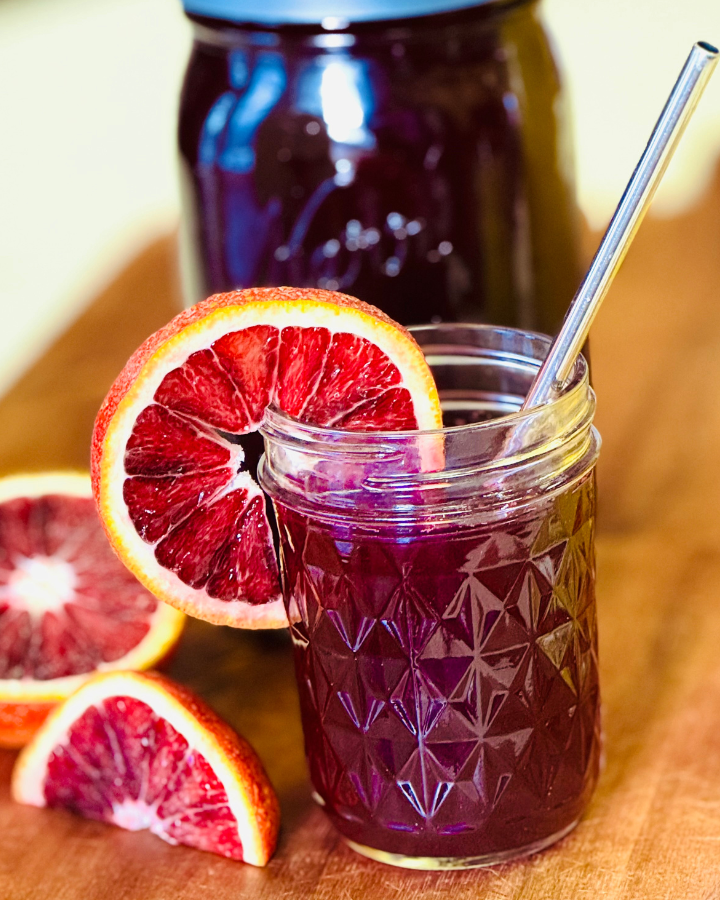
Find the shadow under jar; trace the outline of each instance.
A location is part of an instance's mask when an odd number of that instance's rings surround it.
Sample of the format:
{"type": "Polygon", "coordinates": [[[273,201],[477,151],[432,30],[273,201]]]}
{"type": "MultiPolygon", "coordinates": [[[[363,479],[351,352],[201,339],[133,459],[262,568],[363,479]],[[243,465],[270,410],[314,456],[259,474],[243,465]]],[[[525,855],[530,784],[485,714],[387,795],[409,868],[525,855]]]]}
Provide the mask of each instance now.
{"type": "Polygon", "coordinates": [[[286,284],[341,290],[370,302],[404,324],[437,321],[485,321],[555,333],[579,281],[577,214],[563,89],[535,0],[306,0],[183,0],[195,34],[180,105],[179,138],[183,192],[184,257],[188,303],[214,292],[254,286],[286,284]]]}
{"type": "Polygon", "coordinates": [[[492,864],[541,850],[571,831],[585,809],[597,780],[600,752],[594,547],[595,474],[599,437],[592,425],[595,402],[582,357],[569,385],[557,400],[527,413],[516,412],[549,346],[546,337],[508,329],[448,325],[414,330],[435,373],[450,418],[479,421],[434,432],[350,433],[305,426],[276,412],[268,413],[263,429],[267,451],[260,468],[261,483],[272,498],[279,525],[283,587],[293,643],[307,757],[316,797],[344,838],[359,852],[386,863],[417,868],[458,868],[492,864]]]}

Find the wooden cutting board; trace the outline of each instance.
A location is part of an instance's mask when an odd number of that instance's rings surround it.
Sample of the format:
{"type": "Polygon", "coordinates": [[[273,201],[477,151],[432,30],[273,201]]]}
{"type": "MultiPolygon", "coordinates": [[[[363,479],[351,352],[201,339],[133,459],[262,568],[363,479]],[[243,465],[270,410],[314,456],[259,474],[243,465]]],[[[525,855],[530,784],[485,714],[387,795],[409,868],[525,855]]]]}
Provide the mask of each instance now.
{"type": "MultiPolygon", "coordinates": [[[[57,811],[21,808],[9,801],[8,780],[15,754],[0,752],[0,897],[15,900],[148,900],[313,898],[317,900],[408,900],[452,895],[455,900],[563,900],[569,898],[720,900],[720,176],[699,207],[682,219],[646,221],[591,335],[594,377],[599,403],[597,422],[604,439],[600,468],[600,514],[598,595],[606,760],[600,783],[587,815],[575,832],[558,846],[528,861],[489,870],[435,874],[404,872],[367,861],[344,847],[310,799],[288,640],[283,634],[246,634],[191,622],[170,674],[193,687],[256,745],[282,798],[283,828],[279,851],[264,871],[184,848],[172,848],[147,833],[132,834],[57,811]]],[[[178,303],[172,238],[149,248],[0,403],[0,471],[85,465],[92,419],[109,384],[138,343],[173,314],[178,303]]]]}

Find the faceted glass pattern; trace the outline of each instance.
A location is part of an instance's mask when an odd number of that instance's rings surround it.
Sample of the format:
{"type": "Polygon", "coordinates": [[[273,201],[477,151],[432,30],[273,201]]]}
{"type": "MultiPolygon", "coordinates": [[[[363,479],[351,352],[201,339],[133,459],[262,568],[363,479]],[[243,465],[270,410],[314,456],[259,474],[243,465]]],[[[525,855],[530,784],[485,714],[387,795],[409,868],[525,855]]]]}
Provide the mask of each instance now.
{"type": "Polygon", "coordinates": [[[567,830],[580,817],[597,779],[600,745],[594,561],[595,481],[592,473],[554,499],[538,501],[531,513],[483,526],[456,525],[395,535],[318,522],[278,504],[285,598],[291,624],[307,754],[313,785],[341,834],[366,847],[410,857],[467,858],[520,853],[567,830]]]}

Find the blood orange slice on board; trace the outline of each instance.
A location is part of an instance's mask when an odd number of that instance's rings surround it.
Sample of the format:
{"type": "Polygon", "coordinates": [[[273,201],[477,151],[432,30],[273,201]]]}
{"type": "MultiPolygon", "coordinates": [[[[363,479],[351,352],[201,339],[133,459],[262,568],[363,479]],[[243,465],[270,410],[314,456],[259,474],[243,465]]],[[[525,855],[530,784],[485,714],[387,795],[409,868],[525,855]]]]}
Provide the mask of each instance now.
{"type": "Polygon", "coordinates": [[[96,675],[51,714],[29,745],[20,754],[13,773],[12,796],[18,802],[39,807],[60,807],[134,831],[147,829],[172,844],[182,844],[263,866],[275,848],[279,825],[279,807],[274,791],[254,750],[193,693],[158,674],[116,672],[96,675]]]}
{"type": "Polygon", "coordinates": [[[126,565],[155,595],[186,612],[215,623],[246,627],[283,627],[287,622],[279,592],[277,567],[265,499],[253,476],[263,444],[257,430],[268,404],[311,424],[350,430],[434,429],[442,426],[442,415],[434,381],[419,347],[407,332],[375,308],[331,291],[268,287],[217,295],[180,314],[139,348],[116,381],[98,414],[93,441],[93,484],[99,511],[112,545],[126,565]]]}
{"type": "Polygon", "coordinates": [[[179,638],[185,617],[160,602],[139,584],[112,552],[98,519],[88,475],[69,473],[45,473],[0,479],[0,746],[15,747],[24,745],[53,707],[76,689],[97,670],[148,668],[167,655],[179,638]]]}

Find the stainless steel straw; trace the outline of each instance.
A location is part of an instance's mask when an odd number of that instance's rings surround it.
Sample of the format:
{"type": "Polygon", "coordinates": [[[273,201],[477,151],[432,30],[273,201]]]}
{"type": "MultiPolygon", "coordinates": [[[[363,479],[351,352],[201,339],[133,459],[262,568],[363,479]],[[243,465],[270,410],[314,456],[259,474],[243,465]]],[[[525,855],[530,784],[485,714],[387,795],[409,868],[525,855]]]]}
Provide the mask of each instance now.
{"type": "Polygon", "coordinates": [[[705,41],[694,45],[653,131],[645,150],[629,182],[585,278],[574,298],[558,334],[525,399],[523,410],[546,403],[568,378],[602,301],[629,248],[662,177],[713,70],[718,61],[718,49],[705,41]]]}

